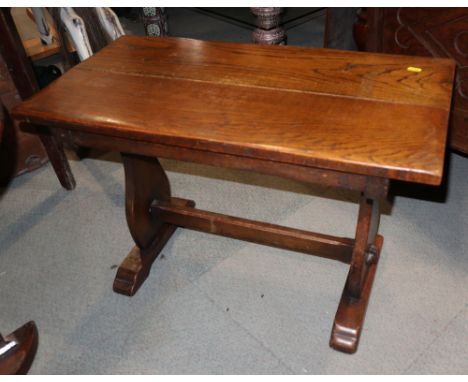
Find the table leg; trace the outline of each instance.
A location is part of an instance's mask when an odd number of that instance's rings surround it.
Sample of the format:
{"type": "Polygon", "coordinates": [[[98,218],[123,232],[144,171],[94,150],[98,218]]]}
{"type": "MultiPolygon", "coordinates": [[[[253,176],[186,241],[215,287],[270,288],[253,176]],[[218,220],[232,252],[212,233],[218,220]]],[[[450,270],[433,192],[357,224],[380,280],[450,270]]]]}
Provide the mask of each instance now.
{"type": "Polygon", "coordinates": [[[384,237],[377,235],[380,215],[378,201],[363,194],[360,200],[359,216],[350,268],[344,289],[335,318],[331,335],[330,346],[338,350],[349,353],[354,353],[357,349],[373,282],[384,237]]]}
{"type": "Polygon", "coordinates": [[[39,137],[46,151],[53,168],[62,186],[69,191],[75,189],[76,183],[63,147],[62,141],[54,136],[52,132],[49,131],[45,128],[41,128],[40,131],[39,137]]]}
{"type": "MultiPolygon", "coordinates": [[[[177,227],[177,226],[163,222],[150,212],[151,206],[161,202],[170,202],[171,196],[169,181],[158,159],[154,158],[122,153],[125,175],[126,209],[126,217],[130,232],[136,244],[119,268],[113,286],[115,292],[131,296],[134,295],[143,282],[148,276],[152,264],[177,227]]],[[[191,201],[183,200],[185,206],[195,206],[191,201]]]]}

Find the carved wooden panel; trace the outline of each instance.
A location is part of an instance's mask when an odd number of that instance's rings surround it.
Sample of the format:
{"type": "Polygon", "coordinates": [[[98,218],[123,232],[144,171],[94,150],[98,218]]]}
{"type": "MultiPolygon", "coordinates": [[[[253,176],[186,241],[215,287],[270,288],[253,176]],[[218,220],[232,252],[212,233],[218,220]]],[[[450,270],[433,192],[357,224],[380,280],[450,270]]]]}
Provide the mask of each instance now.
{"type": "Polygon", "coordinates": [[[457,71],[452,108],[450,146],[468,154],[468,8],[368,8],[367,13],[367,23],[366,50],[375,50],[388,53],[442,57],[448,57],[454,59],[457,63],[457,71]],[[371,40],[376,40],[377,35],[377,44],[369,44],[371,40]]]}

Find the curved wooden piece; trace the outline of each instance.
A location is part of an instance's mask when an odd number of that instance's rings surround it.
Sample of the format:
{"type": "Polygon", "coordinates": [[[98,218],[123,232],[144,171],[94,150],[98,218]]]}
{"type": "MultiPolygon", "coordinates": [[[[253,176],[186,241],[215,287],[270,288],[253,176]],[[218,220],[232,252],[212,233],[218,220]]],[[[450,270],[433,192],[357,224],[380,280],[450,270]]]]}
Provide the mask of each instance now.
{"type": "Polygon", "coordinates": [[[159,221],[153,217],[150,212],[150,208],[153,201],[160,202],[170,200],[170,187],[168,179],[158,159],[154,158],[122,153],[122,158],[125,174],[126,214],[127,221],[131,235],[139,248],[144,249],[150,245],[161,225],[159,221]]]}
{"type": "MultiPolygon", "coordinates": [[[[170,187],[168,179],[158,159],[154,158],[122,153],[122,157],[125,173],[126,201],[126,216],[129,229],[136,244],[119,268],[113,286],[115,292],[131,296],[134,295],[148,275],[152,264],[177,227],[171,224],[164,223],[156,216],[150,213],[151,206],[161,202],[170,202],[170,187]]],[[[182,200],[182,206],[194,206],[193,202],[182,200]]]]}
{"type": "Polygon", "coordinates": [[[379,204],[377,200],[370,198],[363,194],[360,199],[360,203],[358,220],[352,258],[348,275],[346,287],[351,295],[356,298],[359,298],[361,293],[367,268],[366,258],[368,253],[369,246],[374,242],[378,229],[380,217],[379,210],[379,204]]]}
{"type": "Polygon", "coordinates": [[[369,197],[366,191],[361,196],[358,220],[351,263],[345,286],[335,318],[330,341],[330,346],[338,350],[349,353],[354,353],[357,349],[376,269],[383,241],[383,237],[377,234],[380,219],[379,204],[377,200],[369,197]]]}
{"type": "Polygon", "coordinates": [[[38,333],[37,328],[34,322],[30,321],[9,335],[4,338],[0,335],[0,375],[25,374],[27,373],[31,365],[37,350],[38,342],[38,333]]]}
{"type": "Polygon", "coordinates": [[[375,274],[378,263],[378,259],[383,243],[383,237],[377,234],[374,244],[376,250],[374,260],[370,263],[365,276],[361,292],[361,295],[359,299],[354,298],[346,287],[343,292],[334,321],[330,341],[330,346],[334,349],[348,353],[355,353],[357,349],[363,325],[375,274]]]}

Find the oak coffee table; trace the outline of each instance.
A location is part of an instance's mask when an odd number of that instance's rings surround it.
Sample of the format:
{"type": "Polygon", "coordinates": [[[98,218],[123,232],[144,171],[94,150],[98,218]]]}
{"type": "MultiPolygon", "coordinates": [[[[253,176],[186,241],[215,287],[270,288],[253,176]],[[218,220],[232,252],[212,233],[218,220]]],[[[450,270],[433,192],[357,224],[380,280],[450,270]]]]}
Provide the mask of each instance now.
{"type": "Polygon", "coordinates": [[[77,145],[121,152],[125,172],[126,216],[129,228],[136,245],[118,269],[113,288],[118,293],[133,295],[148,276],[153,262],[178,226],[324,257],[351,264],[332,329],[330,344],[335,349],[351,353],[356,351],[383,241],[378,232],[380,199],[385,197],[391,179],[435,185],[441,183],[455,63],[451,60],[375,54],[284,46],[263,46],[246,44],[211,42],[177,38],[155,38],[124,36],[66,73],[51,85],[16,107],[12,115],[24,127],[69,140],[77,145]],[[258,172],[295,180],[355,190],[361,194],[355,238],[343,238],[234,217],[196,209],[193,201],[172,197],[168,179],[157,157],[167,158],[258,172]]]}

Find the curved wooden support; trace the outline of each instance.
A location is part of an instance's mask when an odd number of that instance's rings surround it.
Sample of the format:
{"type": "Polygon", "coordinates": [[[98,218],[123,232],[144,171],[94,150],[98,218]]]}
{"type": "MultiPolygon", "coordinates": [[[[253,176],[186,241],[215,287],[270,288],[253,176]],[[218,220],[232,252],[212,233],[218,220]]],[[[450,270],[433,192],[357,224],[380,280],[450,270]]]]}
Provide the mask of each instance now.
{"type": "MultiPolygon", "coordinates": [[[[126,203],[126,217],[130,232],[136,244],[119,268],[113,286],[115,292],[131,296],[134,295],[149,274],[152,264],[177,227],[171,224],[164,223],[150,212],[151,206],[161,202],[170,202],[170,187],[168,179],[158,159],[136,155],[122,153],[122,157],[125,173],[126,203]]],[[[194,206],[193,202],[184,200],[180,202],[185,206],[194,206]]]]}
{"type": "Polygon", "coordinates": [[[158,159],[154,158],[122,153],[122,158],[125,174],[126,212],[126,217],[130,232],[135,242],[139,248],[144,249],[150,245],[161,225],[159,221],[153,217],[150,211],[151,204],[155,201],[161,202],[170,200],[170,187],[168,179],[158,159]]]}
{"type": "Polygon", "coordinates": [[[378,229],[380,217],[379,210],[379,204],[377,200],[369,198],[363,194],[360,199],[359,213],[354,246],[346,287],[351,295],[356,298],[360,297],[368,265],[366,261],[367,257],[373,256],[372,251],[376,252],[371,246],[374,242],[378,229]]]}
{"type": "Polygon", "coordinates": [[[38,333],[37,328],[34,322],[30,321],[9,335],[4,338],[0,335],[0,375],[26,374],[27,373],[31,365],[37,350],[38,342],[38,333]]]}
{"type": "Polygon", "coordinates": [[[330,346],[337,350],[349,353],[355,353],[357,349],[362,329],[372,287],[378,263],[378,259],[383,243],[383,236],[377,235],[374,244],[376,250],[374,259],[369,266],[365,275],[360,298],[358,299],[354,298],[346,287],[343,292],[334,321],[330,341],[330,346]]]}
{"type": "Polygon", "coordinates": [[[349,353],[354,353],[357,349],[377,265],[384,237],[377,235],[380,217],[378,200],[370,198],[366,192],[361,195],[357,227],[350,267],[346,282],[334,322],[330,342],[330,346],[338,350],[349,353]]]}

